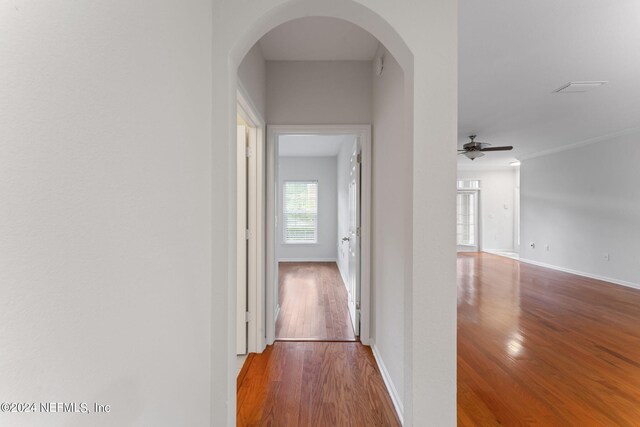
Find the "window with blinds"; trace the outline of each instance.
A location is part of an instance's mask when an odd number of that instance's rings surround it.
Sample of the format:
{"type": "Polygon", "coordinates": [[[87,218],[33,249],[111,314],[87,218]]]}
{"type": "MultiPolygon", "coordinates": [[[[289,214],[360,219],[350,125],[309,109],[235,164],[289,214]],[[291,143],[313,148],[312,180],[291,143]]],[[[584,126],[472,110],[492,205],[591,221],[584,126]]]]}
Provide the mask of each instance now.
{"type": "Polygon", "coordinates": [[[310,244],[317,243],[318,205],[318,185],[317,181],[285,181],[283,187],[283,238],[285,243],[290,244],[310,244]]]}
{"type": "Polygon", "coordinates": [[[457,197],[457,245],[474,246],[476,245],[477,210],[477,192],[458,192],[457,197]]]}

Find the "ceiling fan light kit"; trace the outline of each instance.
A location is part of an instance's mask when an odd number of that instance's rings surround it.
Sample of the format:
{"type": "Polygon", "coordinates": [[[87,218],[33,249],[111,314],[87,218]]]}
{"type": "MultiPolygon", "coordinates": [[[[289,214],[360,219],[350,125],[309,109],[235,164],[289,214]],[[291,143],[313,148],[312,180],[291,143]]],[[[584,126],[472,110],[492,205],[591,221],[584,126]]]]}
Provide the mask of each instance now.
{"type": "Polygon", "coordinates": [[[472,160],[476,159],[476,158],[484,156],[485,154],[479,151],[468,151],[463,153],[466,157],[472,160]]]}
{"type": "Polygon", "coordinates": [[[484,152],[493,151],[508,151],[514,148],[511,146],[507,146],[491,147],[491,144],[475,141],[476,135],[470,135],[469,137],[471,141],[463,145],[463,150],[458,150],[458,154],[463,154],[472,161],[477,158],[484,156],[484,152]]]}

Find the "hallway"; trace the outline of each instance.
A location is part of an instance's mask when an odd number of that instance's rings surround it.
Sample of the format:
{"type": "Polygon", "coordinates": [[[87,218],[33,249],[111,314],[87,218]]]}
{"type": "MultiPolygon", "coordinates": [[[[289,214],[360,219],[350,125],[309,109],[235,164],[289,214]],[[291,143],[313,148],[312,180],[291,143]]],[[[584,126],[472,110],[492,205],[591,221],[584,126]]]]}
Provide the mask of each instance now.
{"type": "Polygon", "coordinates": [[[484,253],[458,254],[458,426],[534,425],[555,426],[637,426],[640,419],[640,347],[640,291],[484,253]]]}
{"type": "Polygon", "coordinates": [[[280,262],[279,267],[279,295],[280,311],[276,324],[276,339],[281,340],[297,339],[307,340],[356,341],[347,305],[348,294],[336,264],[331,262],[280,262]]]}
{"type": "Polygon", "coordinates": [[[372,426],[394,427],[400,425],[371,350],[358,342],[277,342],[260,354],[252,357],[239,376],[237,398],[237,426],[246,427],[273,426],[281,427],[372,426]]]}

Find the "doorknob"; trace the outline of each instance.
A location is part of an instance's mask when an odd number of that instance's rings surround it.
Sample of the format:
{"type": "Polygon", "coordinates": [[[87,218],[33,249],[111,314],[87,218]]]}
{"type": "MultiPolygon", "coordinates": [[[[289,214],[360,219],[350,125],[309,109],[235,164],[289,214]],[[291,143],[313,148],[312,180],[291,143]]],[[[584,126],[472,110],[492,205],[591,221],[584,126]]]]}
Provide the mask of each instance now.
{"type": "Polygon", "coordinates": [[[350,237],[343,237],[342,240],[342,242],[349,241],[350,241],[350,237]]]}

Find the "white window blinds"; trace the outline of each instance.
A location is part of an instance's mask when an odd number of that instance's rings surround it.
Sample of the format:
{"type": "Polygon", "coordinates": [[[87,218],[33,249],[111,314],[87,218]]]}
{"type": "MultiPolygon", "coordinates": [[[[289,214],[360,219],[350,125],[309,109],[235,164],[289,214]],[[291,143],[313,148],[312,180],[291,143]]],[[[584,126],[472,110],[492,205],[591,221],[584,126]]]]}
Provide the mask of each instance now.
{"type": "Polygon", "coordinates": [[[283,188],[283,222],[284,242],[289,244],[304,243],[317,243],[318,203],[318,185],[317,181],[285,181],[283,188]]]}

